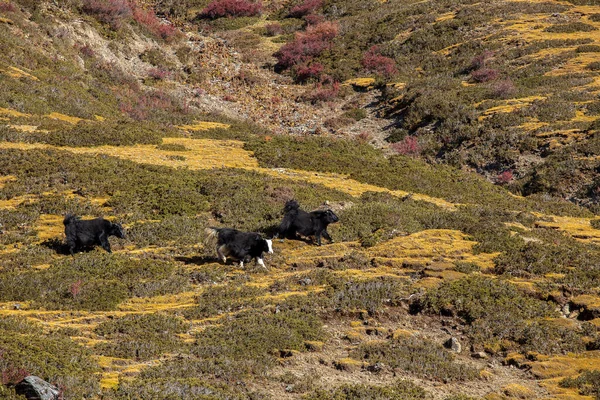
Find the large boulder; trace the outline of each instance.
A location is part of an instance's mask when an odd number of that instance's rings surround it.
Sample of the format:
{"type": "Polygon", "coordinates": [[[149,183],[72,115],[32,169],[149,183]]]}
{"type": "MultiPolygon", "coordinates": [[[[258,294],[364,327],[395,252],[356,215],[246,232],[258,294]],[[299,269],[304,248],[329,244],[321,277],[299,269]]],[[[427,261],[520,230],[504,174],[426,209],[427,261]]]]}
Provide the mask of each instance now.
{"type": "Polygon", "coordinates": [[[60,392],[58,388],[51,384],[36,376],[30,375],[24,379],[15,386],[15,390],[17,394],[24,396],[29,400],[59,400],[60,392]]]}

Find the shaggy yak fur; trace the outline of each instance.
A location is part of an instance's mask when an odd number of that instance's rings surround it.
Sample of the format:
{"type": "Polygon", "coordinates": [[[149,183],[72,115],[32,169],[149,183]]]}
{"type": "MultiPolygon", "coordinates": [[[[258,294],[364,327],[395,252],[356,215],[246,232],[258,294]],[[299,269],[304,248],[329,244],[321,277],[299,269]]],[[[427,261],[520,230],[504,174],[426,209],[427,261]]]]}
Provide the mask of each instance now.
{"type": "Polygon", "coordinates": [[[243,232],[229,228],[206,228],[208,236],[206,242],[208,246],[216,240],[216,249],[218,257],[225,263],[228,257],[239,261],[242,268],[245,261],[249,262],[252,258],[256,258],[257,263],[266,269],[263,259],[263,253],[273,254],[272,240],[264,239],[260,234],[252,232],[243,232]]]}
{"type": "Polygon", "coordinates": [[[339,222],[337,215],[330,210],[320,210],[309,212],[301,210],[297,201],[293,200],[289,200],[285,205],[284,210],[284,216],[279,228],[278,234],[281,239],[288,238],[295,238],[296,234],[307,236],[315,236],[318,245],[321,246],[321,236],[325,237],[331,244],[333,240],[327,231],[327,226],[331,223],[339,222]]]}
{"type": "Polygon", "coordinates": [[[125,234],[123,228],[120,224],[116,224],[102,218],[102,217],[90,220],[82,220],[78,217],[71,214],[67,214],[64,219],[65,233],[70,254],[72,255],[83,248],[100,244],[107,252],[111,253],[111,248],[108,239],[109,236],[115,236],[124,240],[125,234]]]}

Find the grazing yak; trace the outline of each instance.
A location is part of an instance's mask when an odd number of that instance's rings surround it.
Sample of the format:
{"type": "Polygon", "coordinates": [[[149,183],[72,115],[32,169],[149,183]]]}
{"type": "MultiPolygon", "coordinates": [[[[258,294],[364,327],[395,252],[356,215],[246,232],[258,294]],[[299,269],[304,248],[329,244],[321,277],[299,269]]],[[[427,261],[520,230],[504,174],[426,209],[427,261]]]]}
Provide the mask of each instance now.
{"type": "Polygon", "coordinates": [[[90,220],[82,220],[78,217],[72,214],[67,214],[63,221],[65,228],[65,233],[69,250],[71,255],[83,248],[100,244],[106,251],[110,253],[111,249],[108,237],[113,236],[123,239],[125,238],[125,233],[122,226],[104,219],[102,217],[90,220]]]}
{"type": "Polygon", "coordinates": [[[264,239],[260,234],[252,232],[243,232],[229,228],[216,228],[212,227],[205,230],[208,235],[206,242],[207,246],[216,240],[216,248],[218,257],[225,263],[228,257],[239,261],[241,268],[245,262],[249,262],[252,258],[256,258],[257,263],[267,270],[263,260],[263,253],[273,254],[272,240],[264,239]]]}
{"type": "Polygon", "coordinates": [[[327,231],[327,226],[331,223],[339,222],[337,215],[330,210],[321,210],[313,211],[309,213],[300,209],[297,201],[293,200],[289,200],[285,205],[284,210],[284,216],[279,228],[279,232],[278,236],[282,239],[289,237],[295,237],[296,233],[305,236],[315,236],[318,245],[321,246],[321,236],[325,237],[332,244],[333,240],[327,231]]]}

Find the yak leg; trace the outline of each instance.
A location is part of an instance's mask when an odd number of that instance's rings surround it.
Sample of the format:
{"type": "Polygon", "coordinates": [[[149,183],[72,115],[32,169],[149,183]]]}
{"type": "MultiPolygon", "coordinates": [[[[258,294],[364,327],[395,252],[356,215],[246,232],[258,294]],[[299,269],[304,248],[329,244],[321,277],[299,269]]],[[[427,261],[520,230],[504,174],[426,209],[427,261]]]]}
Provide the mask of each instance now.
{"type": "Polygon", "coordinates": [[[108,252],[111,253],[111,249],[110,244],[108,240],[108,238],[105,232],[102,232],[99,237],[100,242],[102,247],[108,252]]]}
{"type": "Polygon", "coordinates": [[[222,263],[226,263],[227,259],[225,255],[224,255],[222,251],[225,247],[223,244],[222,246],[218,247],[217,248],[217,254],[219,258],[224,262],[222,263]]]}

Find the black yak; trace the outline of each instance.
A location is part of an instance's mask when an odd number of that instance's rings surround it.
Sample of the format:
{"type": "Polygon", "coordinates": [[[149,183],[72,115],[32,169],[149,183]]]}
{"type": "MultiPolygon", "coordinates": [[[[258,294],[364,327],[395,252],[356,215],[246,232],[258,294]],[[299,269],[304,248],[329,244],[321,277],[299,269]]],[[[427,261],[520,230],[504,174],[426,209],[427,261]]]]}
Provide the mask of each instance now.
{"type": "Polygon", "coordinates": [[[225,263],[228,257],[239,261],[241,268],[245,262],[249,262],[252,258],[256,258],[257,263],[266,269],[263,259],[263,253],[273,254],[272,240],[264,239],[260,234],[252,232],[244,232],[229,228],[211,228],[205,230],[208,235],[206,242],[208,244],[216,240],[216,249],[218,257],[225,263]]]}
{"type": "Polygon", "coordinates": [[[110,253],[111,249],[108,237],[113,236],[123,239],[125,238],[125,233],[122,226],[117,223],[113,223],[101,217],[90,220],[82,220],[78,217],[72,214],[67,214],[63,221],[65,228],[65,233],[70,254],[72,255],[83,248],[100,244],[106,251],[110,253]]]}
{"type": "Polygon", "coordinates": [[[297,201],[293,200],[289,200],[285,205],[284,210],[284,216],[279,228],[279,236],[282,240],[287,237],[295,237],[296,233],[305,236],[315,236],[318,245],[321,246],[321,236],[325,237],[331,244],[333,240],[327,231],[327,226],[331,223],[339,222],[339,219],[333,211],[329,210],[324,211],[320,210],[309,212],[301,210],[297,201]]]}

